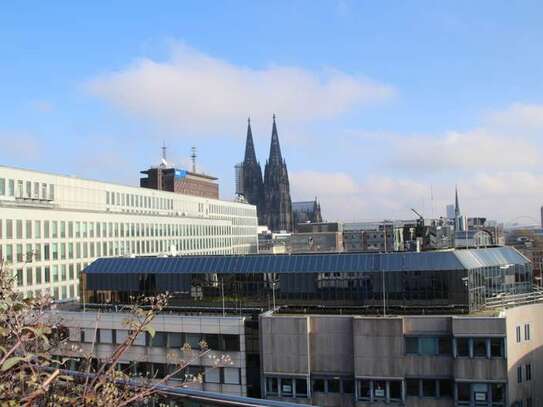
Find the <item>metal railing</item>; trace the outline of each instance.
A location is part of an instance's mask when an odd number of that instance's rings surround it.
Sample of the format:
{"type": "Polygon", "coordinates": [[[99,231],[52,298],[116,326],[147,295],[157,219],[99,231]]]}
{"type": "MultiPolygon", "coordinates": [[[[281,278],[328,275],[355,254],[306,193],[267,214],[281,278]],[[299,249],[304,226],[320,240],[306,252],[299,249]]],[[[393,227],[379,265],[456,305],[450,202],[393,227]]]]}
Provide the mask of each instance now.
{"type": "Polygon", "coordinates": [[[543,302],[543,288],[534,285],[531,292],[526,293],[514,294],[504,294],[496,296],[497,297],[488,298],[485,303],[484,308],[491,309],[499,309],[510,308],[522,305],[532,304],[536,303],[543,302]]]}

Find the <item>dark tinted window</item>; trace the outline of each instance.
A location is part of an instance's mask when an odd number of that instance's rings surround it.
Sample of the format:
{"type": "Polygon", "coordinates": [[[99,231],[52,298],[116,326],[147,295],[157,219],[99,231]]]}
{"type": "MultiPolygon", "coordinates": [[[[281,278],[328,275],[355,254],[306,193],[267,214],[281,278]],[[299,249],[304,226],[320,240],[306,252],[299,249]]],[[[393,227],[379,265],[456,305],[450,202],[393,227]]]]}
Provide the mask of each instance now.
{"type": "Polygon", "coordinates": [[[491,356],[494,357],[503,357],[504,355],[504,348],[503,344],[504,342],[503,338],[491,338],[491,356]]]}
{"type": "Polygon", "coordinates": [[[369,399],[371,395],[370,388],[370,381],[366,380],[361,380],[359,383],[359,397],[363,399],[369,399]]]}
{"type": "Polygon", "coordinates": [[[328,389],[327,389],[329,393],[339,393],[340,391],[340,380],[336,379],[329,379],[328,382],[328,389]]]}
{"type": "Polygon", "coordinates": [[[227,351],[239,351],[240,349],[240,339],[238,335],[223,335],[224,346],[224,350],[227,351]]]}
{"type": "Polygon", "coordinates": [[[457,356],[462,357],[468,357],[469,355],[469,338],[456,338],[456,342],[457,348],[456,347],[457,355],[457,356]]]}
{"type": "Polygon", "coordinates": [[[505,400],[505,385],[501,383],[497,383],[499,384],[491,384],[492,398],[493,402],[504,402],[505,400]]]}
{"type": "Polygon", "coordinates": [[[486,343],[486,339],[484,338],[474,338],[473,341],[473,351],[474,357],[486,357],[487,355],[486,343]]]}
{"type": "Polygon", "coordinates": [[[451,354],[451,339],[448,337],[440,337],[438,341],[438,348],[439,354],[443,355],[447,355],[451,354]]]}
{"type": "Polygon", "coordinates": [[[406,387],[407,395],[410,396],[419,396],[419,380],[417,379],[407,379],[406,382],[406,387]]]}
{"type": "Polygon", "coordinates": [[[457,383],[458,399],[458,401],[465,401],[469,402],[470,400],[470,384],[468,383],[457,383]]]}
{"type": "Polygon", "coordinates": [[[422,380],[423,396],[424,397],[435,397],[437,396],[436,387],[436,381],[432,379],[428,379],[430,380],[422,380]]]}
{"type": "Polygon", "coordinates": [[[390,398],[398,400],[402,398],[402,382],[400,381],[390,381],[389,384],[390,398]]]}
{"type": "Polygon", "coordinates": [[[409,354],[417,354],[418,352],[418,338],[416,337],[406,337],[405,339],[406,353],[409,354]]]}
{"type": "Polygon", "coordinates": [[[307,397],[307,380],[305,379],[297,379],[295,380],[296,392],[296,397],[307,397]]]}
{"type": "Polygon", "coordinates": [[[314,379],[313,382],[313,392],[324,392],[325,390],[324,379],[314,379]]]}
{"type": "Polygon", "coordinates": [[[440,397],[451,397],[453,396],[452,385],[452,381],[450,380],[439,380],[439,389],[440,397]]]}
{"type": "Polygon", "coordinates": [[[344,379],[342,385],[343,383],[343,393],[352,394],[354,393],[354,381],[349,379],[344,379]]]}

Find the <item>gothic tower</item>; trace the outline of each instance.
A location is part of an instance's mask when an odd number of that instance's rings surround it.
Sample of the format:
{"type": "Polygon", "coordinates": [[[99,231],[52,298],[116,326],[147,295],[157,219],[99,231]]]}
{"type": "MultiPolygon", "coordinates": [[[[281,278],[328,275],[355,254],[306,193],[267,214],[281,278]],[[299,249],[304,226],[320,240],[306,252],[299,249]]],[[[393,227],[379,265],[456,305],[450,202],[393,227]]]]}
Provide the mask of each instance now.
{"type": "Polygon", "coordinates": [[[264,212],[264,188],[260,163],[257,161],[255,151],[251,127],[249,118],[248,123],[246,143],[245,154],[244,160],[242,165],[243,169],[243,183],[242,181],[244,195],[248,202],[253,205],[256,205],[259,225],[265,225],[267,221],[264,212]]]}
{"type": "Polygon", "coordinates": [[[282,157],[280,147],[275,119],[275,115],[273,115],[273,124],[269,158],[266,163],[264,174],[264,196],[266,223],[271,231],[282,231],[280,230],[292,231],[293,223],[292,206],[287,168],[285,162],[282,157]]]}

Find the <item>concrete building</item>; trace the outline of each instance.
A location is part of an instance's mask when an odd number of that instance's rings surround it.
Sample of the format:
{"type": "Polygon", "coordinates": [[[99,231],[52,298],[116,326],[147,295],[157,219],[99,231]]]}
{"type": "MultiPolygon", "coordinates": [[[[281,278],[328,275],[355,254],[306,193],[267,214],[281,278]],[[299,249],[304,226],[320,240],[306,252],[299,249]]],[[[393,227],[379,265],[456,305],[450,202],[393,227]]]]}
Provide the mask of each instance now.
{"type": "Polygon", "coordinates": [[[292,233],[289,240],[288,246],[291,253],[305,253],[316,252],[320,253],[329,252],[343,252],[343,239],[342,224],[335,222],[329,223],[300,223],[296,225],[296,233],[292,233]]]}
{"type": "Polygon", "coordinates": [[[403,231],[405,226],[405,221],[389,223],[389,222],[343,223],[343,240],[344,250],[349,252],[366,251],[377,251],[381,252],[404,251],[404,235],[403,231]]]}
{"type": "Polygon", "coordinates": [[[141,256],[173,254],[218,254],[257,253],[257,227],[256,208],[251,205],[146,188],[140,188],[33,171],[0,166],[0,258],[13,268],[18,290],[29,296],[47,292],[57,299],[78,297],[79,272],[96,258],[112,256],[141,256]]]}
{"type": "MultiPolygon", "coordinates": [[[[195,316],[167,310],[155,318],[151,325],[156,331],[154,338],[145,332],[139,335],[135,342],[123,356],[119,368],[128,373],[161,379],[175,369],[177,360],[191,360],[190,364],[179,376],[172,379],[170,384],[174,385],[185,380],[186,375],[202,375],[203,379],[202,383],[194,382],[188,386],[193,389],[245,396],[249,394],[260,394],[258,380],[251,381],[251,377],[258,376],[258,357],[251,360],[251,355],[258,354],[258,348],[250,349],[252,341],[245,335],[251,335],[250,328],[245,327],[247,316],[199,315],[195,316]],[[211,351],[203,357],[198,357],[203,340],[211,351]],[[181,349],[184,344],[190,344],[192,351],[188,354],[181,349]],[[228,363],[216,364],[220,358],[228,359],[228,363]],[[252,386],[252,391],[247,390],[252,386]]],[[[76,358],[80,357],[79,349],[73,351],[72,344],[88,353],[93,349],[97,358],[107,360],[118,346],[126,340],[128,332],[125,322],[132,316],[127,312],[120,312],[113,307],[100,307],[100,312],[87,306],[85,311],[82,307],[73,306],[71,311],[66,309],[53,311],[51,317],[70,330],[69,341],[65,347],[57,351],[58,354],[76,358]]],[[[76,360],[71,362],[76,369],[76,360]]]]}
{"type": "Polygon", "coordinates": [[[350,315],[291,315],[269,312],[260,316],[262,383],[265,398],[277,400],[287,400],[324,406],[372,406],[401,405],[410,407],[429,406],[435,407],[458,406],[543,406],[543,376],[538,373],[543,363],[543,338],[539,334],[543,328],[543,303],[512,308],[490,316],[402,316],[374,317],[350,315]]]}

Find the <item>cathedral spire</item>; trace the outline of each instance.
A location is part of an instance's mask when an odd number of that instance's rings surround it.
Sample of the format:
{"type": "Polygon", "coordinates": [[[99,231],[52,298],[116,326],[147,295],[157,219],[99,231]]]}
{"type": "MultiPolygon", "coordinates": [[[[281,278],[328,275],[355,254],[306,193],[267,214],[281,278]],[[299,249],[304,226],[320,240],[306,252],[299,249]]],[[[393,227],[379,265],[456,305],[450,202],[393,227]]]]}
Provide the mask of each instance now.
{"type": "Polygon", "coordinates": [[[246,144],[244,162],[256,162],[256,156],[253,139],[250,121],[250,118],[248,118],[247,136],[246,140],[246,144]]]}
{"type": "Polygon", "coordinates": [[[273,122],[271,142],[270,148],[269,161],[271,164],[272,162],[282,164],[283,162],[279,141],[276,123],[276,117],[274,113],[273,118],[273,122]]]}

